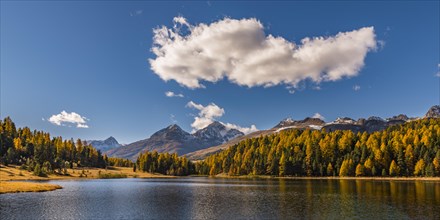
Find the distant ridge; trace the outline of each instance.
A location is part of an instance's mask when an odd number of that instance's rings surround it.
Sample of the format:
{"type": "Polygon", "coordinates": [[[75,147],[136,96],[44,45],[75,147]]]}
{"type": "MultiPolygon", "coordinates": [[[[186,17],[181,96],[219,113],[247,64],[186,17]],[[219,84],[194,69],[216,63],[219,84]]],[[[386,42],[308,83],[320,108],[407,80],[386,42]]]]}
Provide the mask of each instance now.
{"type": "Polygon", "coordinates": [[[140,153],[146,151],[156,151],[160,153],[164,152],[175,153],[181,155],[198,150],[204,149],[208,147],[215,146],[226,142],[230,140],[244,135],[243,133],[235,129],[230,129],[221,123],[219,122],[214,122],[206,127],[197,131],[193,134],[188,133],[175,124],[169,126],[156,132],[149,138],[142,140],[117,148],[115,148],[105,152],[108,156],[120,157],[135,160],[140,153]]]}

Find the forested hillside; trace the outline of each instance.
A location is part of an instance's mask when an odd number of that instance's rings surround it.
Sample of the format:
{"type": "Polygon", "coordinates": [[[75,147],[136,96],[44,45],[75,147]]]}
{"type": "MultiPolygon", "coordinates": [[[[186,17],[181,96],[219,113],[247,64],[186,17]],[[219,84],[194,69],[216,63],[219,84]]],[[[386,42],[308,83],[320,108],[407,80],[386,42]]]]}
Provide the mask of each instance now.
{"type": "Polygon", "coordinates": [[[158,153],[155,151],[153,152],[147,152],[140,154],[136,162],[136,166],[139,171],[153,173],[160,173],[165,175],[169,175],[182,176],[193,174],[195,173],[195,169],[194,164],[185,157],[179,157],[177,153],[170,154],[168,153],[158,153]]]}
{"type": "Polygon", "coordinates": [[[209,157],[203,161],[196,163],[196,174],[216,175],[222,173],[233,175],[265,175],[288,176],[440,176],[440,119],[422,119],[391,127],[383,131],[371,133],[354,133],[350,131],[338,131],[330,132],[315,130],[290,130],[271,135],[248,139],[237,144],[224,151],[209,157]]]}
{"type": "Polygon", "coordinates": [[[33,132],[27,127],[17,129],[11,118],[7,117],[2,121],[0,121],[0,162],[3,164],[14,164],[21,165],[25,168],[38,174],[51,173],[58,169],[60,171],[65,168],[71,168],[75,165],[77,166],[98,167],[102,168],[106,167],[108,160],[100,151],[95,149],[92,145],[86,145],[80,139],[76,140],[63,140],[62,137],[51,137],[49,133],[34,130],[33,132]]]}

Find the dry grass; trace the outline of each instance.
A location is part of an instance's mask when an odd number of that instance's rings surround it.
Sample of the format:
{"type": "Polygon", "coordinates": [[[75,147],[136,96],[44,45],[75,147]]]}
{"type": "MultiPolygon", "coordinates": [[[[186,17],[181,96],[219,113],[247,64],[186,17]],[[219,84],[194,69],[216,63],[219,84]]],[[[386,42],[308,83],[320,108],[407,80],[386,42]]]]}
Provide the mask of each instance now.
{"type": "Polygon", "coordinates": [[[114,175],[125,176],[128,178],[174,178],[171,176],[167,176],[160,174],[155,174],[140,172],[133,172],[132,168],[122,167],[111,167],[107,169],[97,168],[81,168],[67,169],[68,175],[55,174],[51,174],[46,177],[40,177],[33,175],[33,173],[26,170],[20,170],[18,166],[10,165],[12,166],[6,166],[0,165],[0,181],[17,180],[43,180],[66,179],[71,179],[86,178],[97,179],[101,176],[110,175],[114,175]]]}
{"type": "Polygon", "coordinates": [[[42,183],[26,182],[18,182],[4,181],[0,181],[0,194],[4,193],[8,193],[29,192],[37,192],[50,191],[63,188],[61,186],[53,184],[42,183]]]}
{"type": "Polygon", "coordinates": [[[68,169],[68,175],[55,174],[51,174],[46,177],[41,177],[33,175],[33,173],[26,170],[20,170],[18,166],[11,165],[9,166],[0,165],[0,193],[31,192],[36,192],[49,191],[62,188],[61,186],[52,184],[29,182],[17,182],[21,180],[46,180],[69,179],[95,179],[112,177],[113,178],[174,178],[171,176],[167,176],[159,174],[155,174],[139,172],[133,172],[132,168],[120,167],[110,167],[109,169],[93,168],[82,168],[68,169]]]}

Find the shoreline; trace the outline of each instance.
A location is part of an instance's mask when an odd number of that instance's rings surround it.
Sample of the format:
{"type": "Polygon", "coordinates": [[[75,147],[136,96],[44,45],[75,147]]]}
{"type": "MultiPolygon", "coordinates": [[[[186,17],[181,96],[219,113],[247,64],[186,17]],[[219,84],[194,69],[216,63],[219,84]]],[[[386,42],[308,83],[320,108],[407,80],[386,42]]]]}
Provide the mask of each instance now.
{"type": "Polygon", "coordinates": [[[429,181],[440,182],[440,177],[346,177],[332,176],[324,177],[326,176],[320,177],[295,176],[289,176],[281,177],[277,176],[259,175],[254,175],[230,176],[222,174],[219,174],[215,176],[207,176],[213,178],[220,178],[243,179],[275,179],[298,180],[362,180],[385,181],[429,181]]]}
{"type": "Polygon", "coordinates": [[[224,174],[219,174],[215,176],[197,175],[181,176],[170,176],[159,174],[155,174],[140,172],[133,172],[132,168],[122,167],[111,167],[107,169],[97,168],[82,168],[68,169],[69,175],[51,174],[46,177],[33,176],[33,173],[26,170],[22,170],[17,166],[13,165],[9,166],[0,165],[0,194],[9,193],[32,192],[41,192],[57,190],[63,188],[60,186],[55,184],[34,182],[37,181],[64,180],[71,180],[75,181],[80,180],[103,179],[120,178],[118,179],[133,178],[145,179],[156,178],[180,178],[195,177],[235,179],[268,179],[291,180],[353,180],[376,181],[423,181],[440,182],[440,177],[340,177],[336,176],[326,177],[306,177],[302,176],[297,177],[293,176],[281,177],[277,176],[257,175],[231,176],[224,174]]]}

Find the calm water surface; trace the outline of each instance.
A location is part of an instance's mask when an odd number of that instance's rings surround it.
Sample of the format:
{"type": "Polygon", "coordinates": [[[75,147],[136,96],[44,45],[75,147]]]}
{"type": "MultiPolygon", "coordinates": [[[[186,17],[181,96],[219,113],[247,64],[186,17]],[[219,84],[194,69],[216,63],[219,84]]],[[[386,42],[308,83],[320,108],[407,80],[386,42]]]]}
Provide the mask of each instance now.
{"type": "Polygon", "coordinates": [[[49,181],[52,183],[62,185],[63,189],[50,192],[32,193],[4,194],[0,195],[0,205],[1,219],[190,219],[334,219],[440,219],[440,182],[406,181],[333,180],[289,180],[267,179],[225,179],[195,177],[191,178],[165,179],[122,179],[71,181],[72,180],[49,181]]]}

